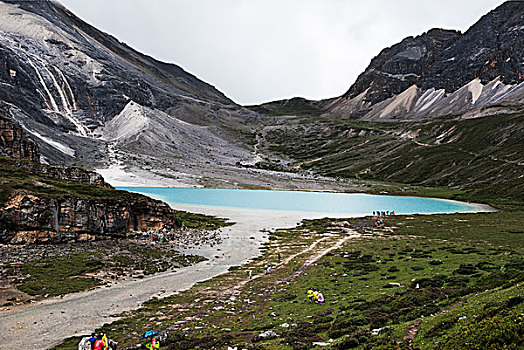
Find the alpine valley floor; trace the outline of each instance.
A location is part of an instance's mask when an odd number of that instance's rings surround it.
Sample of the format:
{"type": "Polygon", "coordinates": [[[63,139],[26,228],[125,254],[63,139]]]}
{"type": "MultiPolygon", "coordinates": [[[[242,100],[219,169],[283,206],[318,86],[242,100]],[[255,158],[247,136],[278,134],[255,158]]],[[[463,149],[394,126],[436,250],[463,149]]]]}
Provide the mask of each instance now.
{"type": "MultiPolygon", "coordinates": [[[[155,298],[144,303],[140,309],[120,314],[121,319],[99,328],[118,341],[121,348],[140,346],[139,335],[151,328],[167,334],[162,346],[166,349],[222,348],[257,349],[399,349],[470,349],[474,343],[479,349],[500,348],[517,349],[521,346],[524,332],[523,311],[524,252],[522,222],[524,211],[517,205],[497,212],[476,214],[418,215],[386,217],[384,227],[377,229],[372,226],[372,218],[305,220],[296,228],[271,231],[260,255],[243,265],[229,267],[229,272],[195,285],[190,289],[165,298],[155,298]],[[322,291],[327,301],[322,305],[308,302],[305,292],[310,288],[322,291]],[[267,265],[274,266],[269,274],[263,273],[267,265]]],[[[74,349],[80,338],[70,338],[56,349],[74,349]]]]}

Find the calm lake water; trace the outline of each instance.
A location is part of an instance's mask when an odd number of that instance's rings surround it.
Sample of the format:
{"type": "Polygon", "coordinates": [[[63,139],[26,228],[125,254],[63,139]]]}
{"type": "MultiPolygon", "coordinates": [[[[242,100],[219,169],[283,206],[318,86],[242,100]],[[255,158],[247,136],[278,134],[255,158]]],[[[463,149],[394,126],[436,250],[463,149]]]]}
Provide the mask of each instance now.
{"type": "Polygon", "coordinates": [[[481,211],[477,205],[452,201],[428,198],[359,194],[292,191],[251,190],[221,189],[170,188],[150,187],[118,187],[118,189],[139,193],[174,204],[253,209],[305,212],[312,212],[343,215],[369,215],[374,211],[393,211],[397,214],[412,214],[416,213],[425,214],[440,213],[473,212],[481,211]]]}

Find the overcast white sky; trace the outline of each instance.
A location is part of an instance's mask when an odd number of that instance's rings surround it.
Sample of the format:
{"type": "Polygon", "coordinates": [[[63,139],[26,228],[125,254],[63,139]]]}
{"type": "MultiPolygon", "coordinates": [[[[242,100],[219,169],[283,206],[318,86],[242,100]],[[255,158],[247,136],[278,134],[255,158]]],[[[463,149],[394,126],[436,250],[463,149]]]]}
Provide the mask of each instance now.
{"type": "Polygon", "coordinates": [[[174,63],[216,87],[239,104],[252,104],[297,96],[316,99],[338,96],[347,90],[374,57],[384,48],[392,45],[411,35],[415,36],[435,27],[454,29],[465,31],[483,15],[505,1],[502,0],[309,0],[58,0],[77,15],[98,28],[109,33],[138,50],[163,61],[174,63]]]}

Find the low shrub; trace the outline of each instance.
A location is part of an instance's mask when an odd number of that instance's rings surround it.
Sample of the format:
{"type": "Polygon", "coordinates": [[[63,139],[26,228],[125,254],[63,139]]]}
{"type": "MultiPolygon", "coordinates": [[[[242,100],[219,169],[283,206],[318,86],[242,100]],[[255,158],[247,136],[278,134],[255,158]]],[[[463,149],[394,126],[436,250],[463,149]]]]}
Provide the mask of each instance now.
{"type": "Polygon", "coordinates": [[[391,267],[386,271],[391,272],[398,272],[400,271],[398,267],[394,266],[391,267]]]}
{"type": "Polygon", "coordinates": [[[345,337],[334,345],[334,347],[338,350],[350,349],[358,347],[360,343],[359,343],[358,339],[357,339],[353,337],[345,337]]]}
{"type": "Polygon", "coordinates": [[[450,349],[520,349],[524,344],[524,320],[522,315],[506,313],[503,313],[498,315],[479,320],[474,320],[468,323],[461,325],[455,330],[449,332],[447,336],[437,345],[437,349],[445,350],[450,349]]]}
{"type": "Polygon", "coordinates": [[[475,274],[478,270],[479,269],[475,266],[471,264],[460,264],[459,268],[453,271],[453,274],[466,275],[471,275],[475,274]]]}

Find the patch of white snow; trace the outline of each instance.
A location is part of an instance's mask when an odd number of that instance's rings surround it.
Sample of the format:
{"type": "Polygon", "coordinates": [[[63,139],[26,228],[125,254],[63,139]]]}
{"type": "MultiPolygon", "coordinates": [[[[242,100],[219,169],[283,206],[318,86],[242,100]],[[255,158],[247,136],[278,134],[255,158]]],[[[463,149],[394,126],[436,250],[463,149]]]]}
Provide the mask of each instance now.
{"type": "Polygon", "coordinates": [[[22,126],[26,131],[40,139],[51,146],[63,153],[72,157],[75,157],[75,150],[72,149],[66,145],[63,144],[46,137],[35,131],[29,129],[22,125],[22,126]]]}
{"type": "Polygon", "coordinates": [[[48,97],[48,101],[45,103],[49,102],[49,107],[51,107],[54,112],[60,112],[57,104],[54,98],[46,84],[40,72],[35,65],[31,60],[28,60],[29,65],[34,69],[40,82],[44,89],[48,97]]]}
{"type": "Polygon", "coordinates": [[[440,101],[445,95],[445,90],[443,89],[436,90],[434,88],[427,90],[417,101],[414,108],[417,111],[423,111],[427,109],[433,105],[434,104],[440,101]]]}

